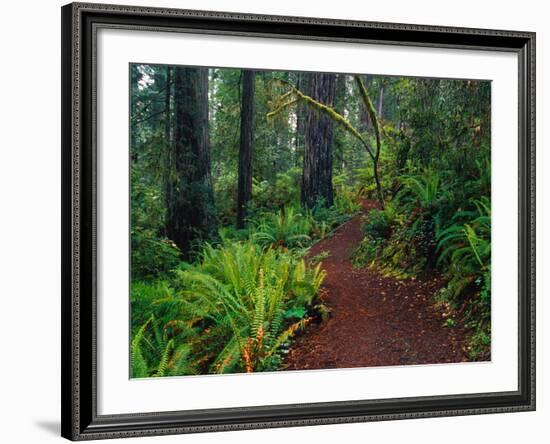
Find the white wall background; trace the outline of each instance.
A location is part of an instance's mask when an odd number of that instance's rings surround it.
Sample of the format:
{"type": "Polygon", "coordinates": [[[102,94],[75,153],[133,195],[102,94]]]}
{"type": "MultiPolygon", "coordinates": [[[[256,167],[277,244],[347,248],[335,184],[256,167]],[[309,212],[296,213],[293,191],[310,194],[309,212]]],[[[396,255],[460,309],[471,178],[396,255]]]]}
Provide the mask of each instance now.
{"type": "MultiPolygon", "coordinates": [[[[60,136],[60,6],[65,2],[57,0],[12,1],[2,4],[0,89],[0,435],[5,443],[40,443],[59,442],[60,380],[60,136]]],[[[542,353],[549,334],[543,320],[550,317],[548,306],[543,300],[548,283],[544,259],[550,252],[549,237],[544,235],[544,223],[550,219],[550,206],[543,203],[550,182],[542,177],[550,168],[548,156],[543,154],[545,110],[550,103],[549,91],[545,86],[543,74],[548,54],[550,33],[545,32],[550,16],[542,1],[496,1],[462,0],[458,2],[392,0],[388,2],[281,0],[260,3],[252,0],[164,0],[160,1],[112,0],[117,3],[272,14],[312,16],[381,21],[537,31],[538,213],[538,412],[297,428],[135,439],[124,442],[252,443],[311,442],[325,443],[386,442],[432,443],[513,442],[545,442],[550,418],[550,391],[544,379],[547,357],[542,353]]]]}

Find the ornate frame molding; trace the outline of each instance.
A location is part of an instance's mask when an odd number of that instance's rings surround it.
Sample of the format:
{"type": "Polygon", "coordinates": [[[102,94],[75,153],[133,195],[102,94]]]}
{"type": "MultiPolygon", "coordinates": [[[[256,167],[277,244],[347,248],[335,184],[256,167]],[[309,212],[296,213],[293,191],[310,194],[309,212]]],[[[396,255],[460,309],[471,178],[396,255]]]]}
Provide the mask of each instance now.
{"type": "Polygon", "coordinates": [[[535,410],[535,33],[525,32],[294,17],[78,3],[73,3],[62,7],[62,436],[72,440],[79,440],[278,427],[525,411],[535,410]],[[353,401],[275,406],[98,416],[95,363],[96,345],[95,336],[96,314],[95,283],[96,240],[95,235],[96,204],[95,161],[95,39],[97,27],[268,37],[469,49],[516,52],[519,60],[519,221],[519,314],[519,390],[515,392],[361,401],[353,401]]]}

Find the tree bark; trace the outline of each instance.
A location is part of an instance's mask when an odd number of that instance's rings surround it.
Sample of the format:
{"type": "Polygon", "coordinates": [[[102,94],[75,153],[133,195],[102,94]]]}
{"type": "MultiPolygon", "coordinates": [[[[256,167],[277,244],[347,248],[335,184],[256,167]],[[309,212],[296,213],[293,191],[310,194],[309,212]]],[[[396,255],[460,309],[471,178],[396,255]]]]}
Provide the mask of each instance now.
{"type": "MultiPolygon", "coordinates": [[[[346,144],[345,131],[336,126],[332,151],[333,162],[333,166],[336,165],[336,171],[343,171],[345,164],[344,154],[345,152],[346,144]]],[[[336,84],[335,89],[334,110],[342,116],[346,116],[346,74],[337,74],[336,84]]]]}
{"type": "Polygon", "coordinates": [[[377,106],[377,115],[379,119],[382,119],[383,109],[384,88],[383,84],[380,88],[380,89],[377,106]]]}
{"type": "MultiPolygon", "coordinates": [[[[168,209],[169,197],[168,197],[171,193],[171,183],[168,178],[172,171],[173,165],[174,145],[173,147],[172,110],[171,100],[172,88],[172,68],[168,65],[166,68],[166,86],[164,99],[165,107],[164,136],[164,165],[165,177],[163,181],[165,199],[168,209]]],[[[163,228],[163,234],[167,237],[167,224],[166,222],[163,228]]]]}
{"type": "Polygon", "coordinates": [[[175,116],[174,141],[172,145],[169,168],[166,173],[167,189],[166,234],[180,249],[185,260],[192,258],[197,243],[201,241],[210,241],[217,238],[217,231],[210,165],[208,129],[208,70],[203,68],[191,68],[175,67],[175,74],[175,116]]]}
{"type": "MultiPolygon", "coordinates": [[[[333,202],[332,169],[332,147],[334,136],[333,121],[328,117],[308,108],[305,136],[304,166],[302,180],[301,200],[303,205],[311,208],[320,203],[326,206],[332,206],[333,202]]],[[[334,74],[320,73],[311,74],[308,96],[328,106],[332,107],[334,103],[336,80],[334,74]]]]}
{"type": "Polygon", "coordinates": [[[246,216],[246,208],[252,196],[252,159],[254,143],[254,106],[255,84],[255,71],[243,70],[243,83],[241,111],[240,136],[239,162],[238,181],[237,212],[237,220],[236,225],[238,229],[244,228],[246,216]]]}
{"type": "Polygon", "coordinates": [[[138,99],[138,86],[139,77],[138,66],[134,64],[135,65],[131,65],[130,73],[131,91],[130,111],[131,115],[130,120],[131,124],[130,139],[130,156],[133,163],[137,163],[138,159],[137,134],[137,128],[134,123],[134,119],[136,115],[136,111],[138,99]]]}
{"type": "Polygon", "coordinates": [[[171,145],[171,129],[172,125],[171,118],[171,104],[172,82],[172,70],[170,66],[167,66],[165,76],[166,76],[165,91],[164,99],[165,115],[165,124],[164,126],[165,140],[168,147],[171,145]]]}
{"type": "MultiPolygon", "coordinates": [[[[300,167],[303,163],[304,151],[305,129],[307,118],[307,108],[303,103],[299,103],[296,109],[296,129],[295,140],[296,144],[295,149],[295,165],[300,167]]],[[[310,73],[299,72],[297,79],[297,88],[302,91],[308,91],[309,79],[310,73]]]]}

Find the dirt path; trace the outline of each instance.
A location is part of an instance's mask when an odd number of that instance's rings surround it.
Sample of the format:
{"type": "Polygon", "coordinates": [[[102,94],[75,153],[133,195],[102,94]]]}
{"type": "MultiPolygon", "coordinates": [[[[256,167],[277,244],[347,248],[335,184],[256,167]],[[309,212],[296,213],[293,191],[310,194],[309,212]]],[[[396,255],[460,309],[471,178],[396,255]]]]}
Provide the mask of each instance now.
{"type": "MultiPolygon", "coordinates": [[[[443,284],[442,278],[436,274],[426,274],[415,279],[398,280],[384,277],[379,273],[367,268],[357,269],[351,264],[350,255],[362,238],[360,214],[339,228],[333,236],[321,241],[311,248],[310,258],[326,250],[331,255],[323,261],[323,268],[328,272],[324,284],[324,301],[331,309],[331,317],[325,322],[307,329],[292,346],[285,362],[286,369],[319,369],[414,364],[459,362],[468,360],[464,350],[464,332],[459,328],[447,328],[443,326],[444,319],[432,307],[432,296],[443,284]]],[[[373,201],[366,201],[364,205],[365,211],[376,206],[373,201]]]]}

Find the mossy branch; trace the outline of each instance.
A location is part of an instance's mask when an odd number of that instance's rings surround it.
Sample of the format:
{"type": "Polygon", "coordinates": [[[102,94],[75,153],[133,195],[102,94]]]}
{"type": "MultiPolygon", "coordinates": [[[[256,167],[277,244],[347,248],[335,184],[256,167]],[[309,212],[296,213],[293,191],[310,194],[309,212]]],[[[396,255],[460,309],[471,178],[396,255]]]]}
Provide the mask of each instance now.
{"type": "Polygon", "coordinates": [[[360,141],[365,148],[372,159],[375,160],[375,154],[367,142],[358,130],[343,116],[336,111],[331,107],[324,104],[303,93],[291,83],[282,79],[273,79],[272,82],[290,90],[280,96],[278,102],[280,102],[293,95],[293,99],[287,101],[277,105],[275,109],[267,114],[267,118],[272,118],[284,110],[299,102],[303,103],[320,113],[325,115],[338,124],[360,141]]]}
{"type": "Polygon", "coordinates": [[[279,113],[298,102],[303,103],[319,113],[325,115],[338,124],[360,141],[367,151],[373,162],[373,170],[377,193],[381,208],[384,209],[384,199],[378,171],[378,165],[381,146],[379,122],[373,104],[369,97],[365,86],[359,76],[354,76],[359,88],[361,96],[366,106],[375,130],[376,142],[376,150],[374,151],[360,132],[343,116],[337,112],[331,107],[319,102],[311,97],[306,95],[288,81],[281,79],[274,79],[271,81],[273,85],[277,85],[283,89],[288,89],[285,93],[281,94],[275,102],[276,106],[274,111],[268,113],[267,117],[271,118],[275,116],[279,113]]]}
{"type": "Polygon", "coordinates": [[[363,81],[360,76],[356,75],[354,78],[358,87],[360,94],[365,105],[370,118],[373,124],[376,140],[376,151],[375,156],[378,160],[380,153],[380,148],[381,144],[380,131],[379,123],[375,108],[370,98],[366,87],[363,81]]]}
{"type": "Polygon", "coordinates": [[[268,113],[267,114],[267,119],[271,119],[275,117],[279,114],[286,109],[291,107],[297,103],[299,101],[298,100],[294,98],[290,100],[289,100],[278,105],[277,105],[276,109],[268,113]]]}

